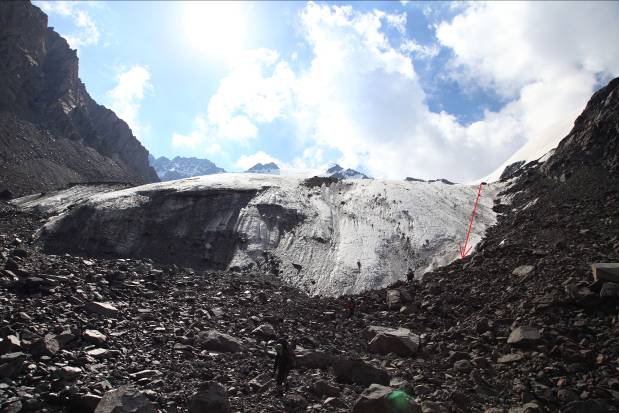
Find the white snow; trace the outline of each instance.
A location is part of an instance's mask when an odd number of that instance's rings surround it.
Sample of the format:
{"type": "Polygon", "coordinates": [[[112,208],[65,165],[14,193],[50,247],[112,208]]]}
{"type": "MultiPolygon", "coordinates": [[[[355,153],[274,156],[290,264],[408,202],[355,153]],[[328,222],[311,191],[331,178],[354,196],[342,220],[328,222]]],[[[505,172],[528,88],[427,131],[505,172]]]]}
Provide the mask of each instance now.
{"type": "MultiPolygon", "coordinates": [[[[240,213],[235,225],[239,237],[247,241],[237,247],[230,267],[241,266],[254,262],[266,250],[280,259],[282,275],[287,281],[314,294],[337,295],[384,287],[399,279],[404,279],[409,268],[413,269],[418,276],[434,268],[459,258],[457,243],[465,239],[478,187],[473,185],[374,180],[345,180],[327,187],[306,188],[299,177],[258,174],[227,173],[151,184],[122,190],[91,195],[86,202],[101,210],[120,210],[148,203],[152,193],[163,190],[192,191],[219,189],[241,190],[254,189],[258,193],[240,213]],[[264,206],[277,206],[274,211],[301,216],[301,222],[291,227],[276,225],[264,213],[264,206]]],[[[472,247],[480,241],[486,229],[497,221],[492,210],[493,201],[503,184],[491,184],[483,187],[470,240],[472,247]]],[[[62,212],[68,203],[80,200],[79,196],[67,193],[61,196],[66,205],[58,210],[62,212]]],[[[35,206],[31,203],[20,205],[35,206]]]]}
{"type": "Polygon", "coordinates": [[[494,171],[488,175],[471,183],[488,182],[493,182],[498,181],[501,174],[507,166],[519,161],[525,161],[525,164],[532,161],[544,162],[549,158],[553,151],[562,139],[569,133],[573,126],[575,120],[580,112],[576,111],[570,115],[565,117],[565,120],[554,124],[544,130],[537,136],[531,138],[517,151],[494,171]]]}

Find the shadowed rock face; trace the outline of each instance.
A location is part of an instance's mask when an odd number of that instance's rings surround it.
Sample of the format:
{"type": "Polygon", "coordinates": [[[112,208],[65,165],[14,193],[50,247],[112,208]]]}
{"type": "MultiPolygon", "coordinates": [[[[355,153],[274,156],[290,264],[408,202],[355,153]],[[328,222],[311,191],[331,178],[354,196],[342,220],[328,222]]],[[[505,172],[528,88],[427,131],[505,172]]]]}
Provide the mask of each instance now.
{"type": "Polygon", "coordinates": [[[41,10],[27,2],[1,2],[0,8],[0,107],[0,190],[8,189],[15,196],[62,187],[70,183],[102,181],[138,184],[159,181],[148,161],[148,152],[133,135],[129,127],[110,110],[98,104],[90,97],[78,76],[78,59],[75,51],[51,28],[47,28],[47,17],[41,10]]]}
{"type": "Polygon", "coordinates": [[[592,96],[583,112],[576,120],[573,128],[569,134],[560,142],[552,156],[544,164],[542,169],[547,175],[564,180],[583,167],[595,169],[605,174],[609,173],[613,175],[619,173],[619,78],[615,78],[608,85],[601,89],[592,96]]]}
{"type": "Polygon", "coordinates": [[[225,269],[232,259],[240,239],[235,229],[240,212],[257,193],[252,190],[224,190],[213,189],[193,192],[159,191],[148,194],[148,202],[138,203],[131,207],[115,209],[111,214],[109,208],[98,208],[87,204],[79,207],[71,214],[62,220],[62,225],[53,226],[53,236],[49,237],[45,227],[41,235],[47,251],[54,253],[70,251],[74,253],[96,253],[101,255],[135,257],[149,257],[159,262],[201,268],[207,267],[225,269]]]}

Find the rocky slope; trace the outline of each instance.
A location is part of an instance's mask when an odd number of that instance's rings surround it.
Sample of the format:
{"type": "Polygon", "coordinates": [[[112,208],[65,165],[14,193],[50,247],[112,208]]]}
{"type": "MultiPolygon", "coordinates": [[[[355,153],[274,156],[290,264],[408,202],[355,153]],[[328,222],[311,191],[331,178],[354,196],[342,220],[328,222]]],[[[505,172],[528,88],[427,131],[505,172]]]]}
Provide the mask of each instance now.
{"type": "Polygon", "coordinates": [[[7,190],[16,196],[61,187],[77,182],[115,181],[137,184],[158,181],[155,171],[148,165],[148,153],[134,136],[128,126],[111,111],[95,102],[88,94],[78,75],[78,60],[75,50],[70,49],[66,41],[47,25],[47,17],[41,10],[27,2],[1,2],[0,5],[0,77],[0,192],[7,190]]]}
{"type": "Polygon", "coordinates": [[[161,181],[168,181],[191,177],[222,173],[226,171],[222,168],[217,167],[214,163],[207,159],[201,159],[193,157],[175,157],[171,159],[164,157],[155,158],[149,155],[149,163],[155,170],[161,181]]]}

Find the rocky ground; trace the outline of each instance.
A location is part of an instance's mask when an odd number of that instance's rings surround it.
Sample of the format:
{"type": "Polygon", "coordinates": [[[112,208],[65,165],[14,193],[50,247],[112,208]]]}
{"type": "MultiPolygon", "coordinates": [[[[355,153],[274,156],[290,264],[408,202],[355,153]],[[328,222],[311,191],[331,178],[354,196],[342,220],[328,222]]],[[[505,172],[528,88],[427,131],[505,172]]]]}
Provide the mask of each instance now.
{"type": "Polygon", "coordinates": [[[619,191],[616,183],[594,172],[575,174],[566,185],[543,177],[537,169],[528,169],[517,178],[494,208],[501,213],[498,224],[491,228],[476,253],[413,282],[355,296],[357,314],[349,320],[344,307],[348,297],[334,298],[310,297],[281,283],[271,272],[278,264],[266,257],[260,268],[243,272],[201,272],[139,260],[44,255],[31,237],[45,219],[1,203],[0,234],[1,270],[0,391],[3,411],[94,411],[107,411],[101,397],[122,385],[131,384],[137,393],[121,388],[133,402],[164,411],[368,411],[523,411],[607,412],[619,407],[619,284],[592,280],[591,263],[619,261],[619,191]],[[286,336],[299,342],[297,367],[291,374],[289,391],[279,397],[273,382],[274,337],[286,336]],[[374,404],[399,388],[405,393],[405,406],[397,410],[374,404]],[[205,404],[227,399],[230,407],[204,409],[205,404]],[[366,389],[372,382],[392,386],[388,391],[373,384],[371,395],[366,389]],[[377,331],[370,326],[398,328],[393,331],[377,331]]]}

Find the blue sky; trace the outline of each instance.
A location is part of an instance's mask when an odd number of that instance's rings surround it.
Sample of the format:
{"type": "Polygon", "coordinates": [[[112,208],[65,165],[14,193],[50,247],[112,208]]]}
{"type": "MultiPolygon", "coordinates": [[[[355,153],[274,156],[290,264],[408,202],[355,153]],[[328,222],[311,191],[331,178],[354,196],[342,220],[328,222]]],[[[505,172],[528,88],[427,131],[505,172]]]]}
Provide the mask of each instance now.
{"type": "Polygon", "coordinates": [[[49,23],[79,51],[80,75],[91,96],[112,109],[129,124],[140,141],[153,155],[206,157],[229,171],[243,170],[257,162],[274,161],[289,169],[322,169],[335,162],[378,177],[394,179],[443,177],[460,182],[476,179],[493,171],[517,151],[529,158],[539,156],[568,132],[572,122],[595,89],[619,73],[619,52],[614,43],[619,36],[619,2],[560,3],[318,2],[34,2],[49,15],[49,23]]]}

